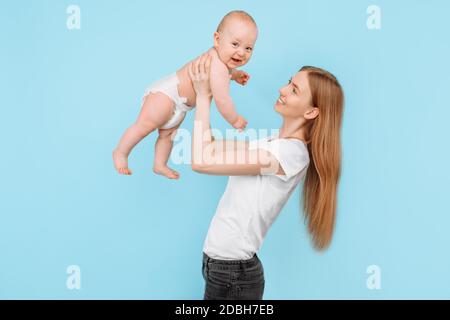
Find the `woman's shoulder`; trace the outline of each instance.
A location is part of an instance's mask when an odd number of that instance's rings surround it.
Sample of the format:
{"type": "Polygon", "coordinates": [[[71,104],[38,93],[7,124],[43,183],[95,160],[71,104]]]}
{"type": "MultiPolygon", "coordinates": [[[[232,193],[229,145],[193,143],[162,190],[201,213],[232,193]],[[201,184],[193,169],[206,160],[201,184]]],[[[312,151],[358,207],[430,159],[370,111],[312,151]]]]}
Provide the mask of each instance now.
{"type": "Polygon", "coordinates": [[[302,140],[295,138],[284,138],[276,137],[269,140],[268,143],[270,145],[270,149],[274,150],[280,157],[287,158],[291,158],[299,160],[301,162],[309,162],[309,152],[306,143],[302,140]]]}
{"type": "Polygon", "coordinates": [[[287,145],[299,147],[303,150],[308,150],[306,142],[300,139],[294,138],[278,138],[278,140],[283,141],[283,142],[289,144],[287,145]]]}
{"type": "Polygon", "coordinates": [[[287,138],[279,137],[277,133],[272,135],[258,140],[255,140],[256,142],[269,143],[277,144],[285,146],[289,148],[294,148],[299,147],[303,149],[303,150],[307,150],[307,145],[305,141],[297,138],[287,138]]]}
{"type": "Polygon", "coordinates": [[[293,138],[274,138],[276,139],[271,139],[267,142],[272,145],[276,148],[282,149],[285,153],[308,154],[308,150],[305,142],[299,139],[293,138]]]}
{"type": "Polygon", "coordinates": [[[275,135],[264,137],[264,138],[252,140],[249,143],[249,149],[264,149],[270,152],[278,157],[289,157],[293,156],[304,161],[309,161],[309,154],[308,149],[306,144],[303,140],[291,138],[281,138],[275,135]]]}
{"type": "Polygon", "coordinates": [[[286,181],[293,176],[298,174],[306,167],[307,167],[310,161],[308,150],[305,144],[302,140],[289,138],[280,138],[276,136],[270,136],[257,140],[252,140],[249,145],[250,149],[255,149],[264,150],[270,153],[278,162],[281,166],[285,174],[285,175],[279,177],[286,181]]]}

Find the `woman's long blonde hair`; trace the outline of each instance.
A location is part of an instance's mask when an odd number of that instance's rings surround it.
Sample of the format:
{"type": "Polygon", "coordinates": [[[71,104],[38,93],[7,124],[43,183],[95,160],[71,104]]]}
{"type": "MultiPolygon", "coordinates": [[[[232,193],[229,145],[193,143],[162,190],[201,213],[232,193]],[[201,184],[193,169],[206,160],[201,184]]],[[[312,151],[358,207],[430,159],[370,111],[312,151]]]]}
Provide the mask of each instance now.
{"type": "Polygon", "coordinates": [[[319,108],[319,115],[307,123],[308,128],[307,145],[310,156],[310,164],[306,174],[303,189],[303,210],[313,245],[318,250],[325,250],[330,245],[334,229],[337,205],[337,190],[341,169],[341,145],[340,132],[343,114],[344,98],[343,91],[337,79],[330,73],[317,67],[305,66],[299,70],[307,72],[309,84],[312,95],[313,106],[319,108]]]}

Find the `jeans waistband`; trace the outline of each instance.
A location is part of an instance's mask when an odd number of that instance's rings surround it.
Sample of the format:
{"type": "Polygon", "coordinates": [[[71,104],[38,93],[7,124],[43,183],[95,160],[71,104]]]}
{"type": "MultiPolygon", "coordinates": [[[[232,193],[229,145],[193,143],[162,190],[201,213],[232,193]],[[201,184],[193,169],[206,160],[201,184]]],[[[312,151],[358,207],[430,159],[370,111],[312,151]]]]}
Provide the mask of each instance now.
{"type": "Polygon", "coordinates": [[[223,260],[215,259],[211,258],[203,252],[203,261],[208,264],[208,265],[210,269],[220,269],[225,270],[223,269],[232,270],[238,270],[242,268],[246,269],[251,268],[258,265],[260,261],[256,253],[254,255],[252,258],[245,260],[223,260]]]}

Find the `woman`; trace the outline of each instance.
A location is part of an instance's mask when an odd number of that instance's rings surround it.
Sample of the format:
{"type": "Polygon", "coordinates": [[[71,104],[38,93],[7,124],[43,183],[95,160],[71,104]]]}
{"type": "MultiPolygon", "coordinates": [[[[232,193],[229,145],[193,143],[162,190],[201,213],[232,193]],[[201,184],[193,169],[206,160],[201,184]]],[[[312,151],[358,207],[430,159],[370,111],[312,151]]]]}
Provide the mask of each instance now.
{"type": "Polygon", "coordinates": [[[267,232],[298,183],[304,178],[303,195],[303,207],[313,245],[318,250],[325,250],[330,244],[335,223],[337,187],[340,175],[341,159],[340,131],[343,113],[343,92],[336,78],[328,72],[314,67],[303,67],[280,91],[280,96],[274,108],[284,119],[278,135],[251,142],[218,141],[213,139],[210,132],[210,110],[211,94],[209,86],[210,57],[204,55],[191,64],[190,73],[197,94],[195,120],[192,144],[192,169],[200,173],[230,176],[226,190],[220,201],[215,215],[210,225],[203,249],[203,275],[206,282],[204,299],[262,299],[265,285],[263,266],[256,253],[259,249],[267,232]]]}

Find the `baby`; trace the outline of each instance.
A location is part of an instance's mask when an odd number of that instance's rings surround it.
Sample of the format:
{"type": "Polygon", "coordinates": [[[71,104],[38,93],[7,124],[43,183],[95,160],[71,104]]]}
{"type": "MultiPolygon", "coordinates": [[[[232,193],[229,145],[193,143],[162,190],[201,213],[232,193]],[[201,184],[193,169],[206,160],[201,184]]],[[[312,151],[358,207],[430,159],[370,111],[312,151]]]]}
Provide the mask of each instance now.
{"type": "MultiPolygon", "coordinates": [[[[180,174],[166,165],[173,145],[172,139],[188,111],[193,109],[196,99],[196,95],[188,71],[191,61],[174,73],[151,84],[144,94],[141,110],[136,122],[126,130],[113,153],[113,159],[116,170],[121,174],[131,175],[131,171],[128,167],[128,156],[134,146],[152,131],[158,129],[159,136],[156,142],[153,171],[171,179],[178,179],[180,174]]],[[[234,128],[241,130],[246,127],[247,121],[237,113],[233,102],[230,96],[230,79],[242,85],[246,84],[250,77],[246,72],[235,69],[246,64],[252,55],[253,48],[257,38],[258,30],[255,22],[251,16],[243,11],[232,11],[223,18],[214,34],[214,47],[208,50],[211,56],[210,83],[212,94],[219,112],[234,128]]]]}

